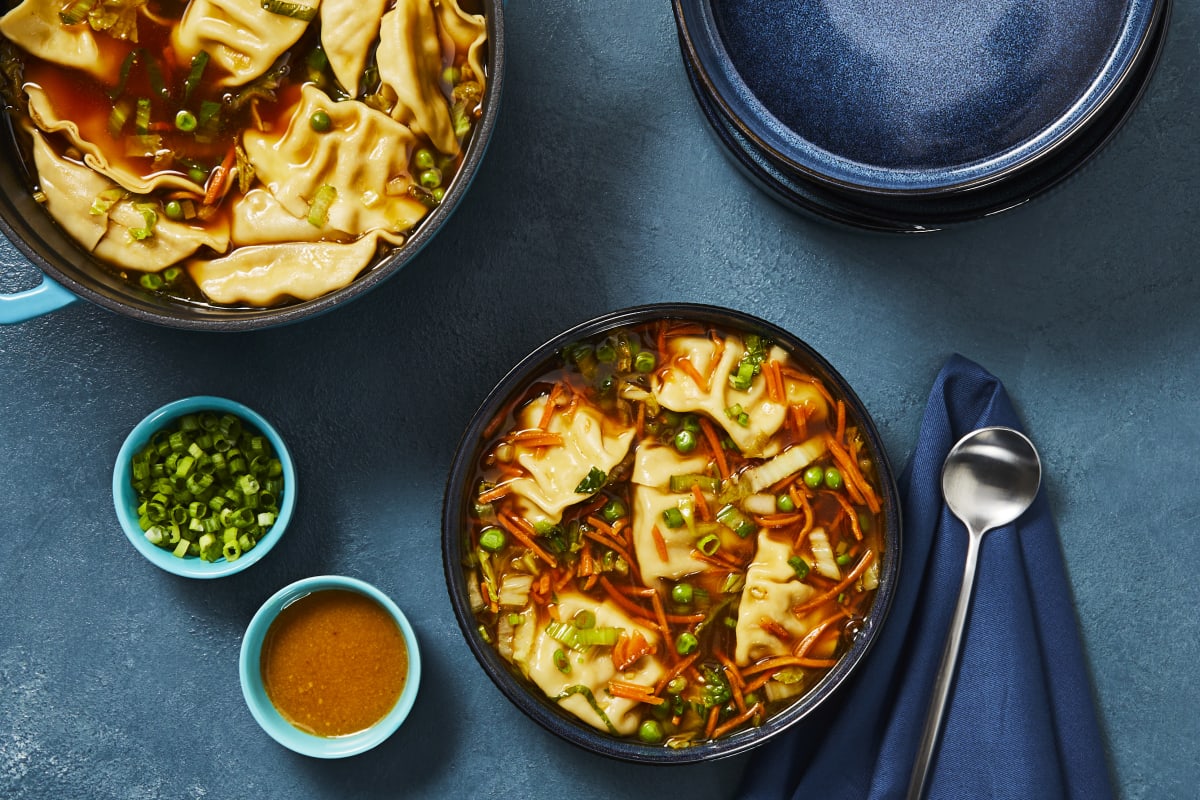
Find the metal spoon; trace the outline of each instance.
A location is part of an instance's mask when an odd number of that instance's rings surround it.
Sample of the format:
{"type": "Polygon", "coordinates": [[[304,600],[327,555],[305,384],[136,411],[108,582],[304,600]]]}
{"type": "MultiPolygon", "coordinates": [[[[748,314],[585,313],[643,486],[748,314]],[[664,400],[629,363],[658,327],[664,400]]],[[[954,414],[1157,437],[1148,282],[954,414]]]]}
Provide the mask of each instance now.
{"type": "Polygon", "coordinates": [[[951,512],[966,525],[969,538],[963,581],[947,638],[906,799],[919,800],[924,793],[941,729],[958,658],[971,599],[981,539],[986,532],[1013,522],[1031,505],[1039,489],[1041,474],[1040,459],[1034,446],[1024,434],[1007,427],[986,427],[968,433],[952,448],[945,461],[942,472],[942,493],[951,512]]]}

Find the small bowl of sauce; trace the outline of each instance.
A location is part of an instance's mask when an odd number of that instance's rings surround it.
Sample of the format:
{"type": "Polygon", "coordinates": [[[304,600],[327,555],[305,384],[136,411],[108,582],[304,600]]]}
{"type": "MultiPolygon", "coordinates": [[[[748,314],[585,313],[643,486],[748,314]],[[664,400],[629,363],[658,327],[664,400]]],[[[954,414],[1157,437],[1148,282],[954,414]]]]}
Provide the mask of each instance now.
{"type": "Polygon", "coordinates": [[[415,635],[406,617],[390,598],[368,583],[344,576],[317,576],[291,583],[268,599],[251,620],[242,643],[240,655],[240,680],[244,697],[255,720],[275,741],[296,752],[316,758],[339,758],[365,752],[388,738],[408,716],[417,693],[420,675],[420,658],[415,635]]]}

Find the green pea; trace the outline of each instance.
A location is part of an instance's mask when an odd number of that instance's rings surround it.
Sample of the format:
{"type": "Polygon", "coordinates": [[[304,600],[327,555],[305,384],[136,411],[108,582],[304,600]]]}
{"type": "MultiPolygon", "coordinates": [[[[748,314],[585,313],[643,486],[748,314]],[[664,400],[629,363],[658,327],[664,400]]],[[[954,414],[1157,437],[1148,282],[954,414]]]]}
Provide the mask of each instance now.
{"type": "Polygon", "coordinates": [[[819,466],[809,466],[803,474],[804,483],[810,488],[814,489],[819,488],[824,481],[825,475],[824,469],[819,466]]]}
{"type": "Polygon", "coordinates": [[[853,560],[852,556],[848,553],[843,553],[835,557],[835,562],[840,566],[844,566],[849,564],[853,560]]]}
{"type": "Polygon", "coordinates": [[[202,184],[205,182],[208,176],[208,172],[200,167],[191,167],[188,171],[188,175],[190,179],[197,183],[202,184]]]}
{"type": "Polygon", "coordinates": [[[617,355],[615,347],[611,344],[606,342],[597,346],[595,352],[597,359],[603,363],[611,363],[615,361],[617,355]]]}
{"type": "Polygon", "coordinates": [[[675,695],[681,694],[688,687],[688,681],[686,677],[682,675],[679,675],[672,679],[668,684],[666,688],[669,693],[675,695]]]}
{"type": "Polygon", "coordinates": [[[674,438],[674,445],[676,450],[680,453],[684,454],[692,452],[696,447],[698,443],[698,439],[695,432],[684,428],[677,432],[674,438]]]}
{"type": "Polygon", "coordinates": [[[192,132],[196,130],[198,123],[197,118],[189,111],[184,109],[177,112],[175,119],[175,125],[181,132],[192,132]]]}
{"type": "Polygon", "coordinates": [[[613,497],[609,500],[601,510],[601,515],[607,522],[612,523],[626,516],[627,510],[623,502],[618,498],[613,497]]]}
{"type": "Polygon", "coordinates": [[[417,150],[414,156],[414,164],[419,169],[428,169],[435,166],[435,159],[433,153],[425,147],[417,150]]]}
{"type": "Polygon", "coordinates": [[[677,603],[686,605],[691,603],[694,595],[693,588],[689,583],[678,583],[672,587],[671,594],[673,600],[677,603]]]}
{"type": "Polygon", "coordinates": [[[330,130],[332,126],[332,120],[327,112],[323,110],[316,110],[310,117],[310,127],[316,132],[326,132],[330,130]]]}
{"type": "Polygon", "coordinates": [[[490,552],[498,552],[503,549],[506,543],[506,537],[503,531],[496,527],[488,527],[481,532],[479,542],[481,547],[490,552]]]}
{"type": "Polygon", "coordinates": [[[833,467],[829,467],[824,472],[823,478],[825,486],[832,490],[837,490],[841,488],[843,484],[842,476],[839,470],[833,467]]]}
{"type": "Polygon", "coordinates": [[[451,86],[457,85],[461,79],[461,70],[455,66],[447,66],[442,73],[442,79],[451,86]]]}
{"type": "Polygon", "coordinates": [[[166,203],[164,207],[164,212],[167,217],[174,221],[181,221],[184,217],[184,213],[182,205],[178,200],[171,200],[166,203]]]}
{"type": "Polygon", "coordinates": [[[428,189],[434,189],[440,187],[442,179],[441,171],[435,168],[430,168],[420,172],[419,180],[422,186],[428,189]]]}
{"type": "Polygon", "coordinates": [[[783,513],[789,513],[795,511],[795,504],[789,495],[785,494],[782,494],[776,497],[776,506],[779,511],[783,513]]]}
{"type": "Polygon", "coordinates": [[[641,373],[650,373],[656,368],[656,358],[652,352],[643,350],[636,355],[633,362],[635,370],[641,373]]]}
{"type": "Polygon", "coordinates": [[[651,744],[657,744],[662,742],[664,735],[663,728],[659,721],[652,719],[648,719],[642,722],[638,730],[638,739],[644,743],[651,744]]]}
{"type": "Polygon", "coordinates": [[[677,653],[681,655],[688,655],[696,651],[699,645],[698,639],[693,633],[685,631],[678,636],[675,644],[677,653]]]}
{"type": "Polygon", "coordinates": [[[445,188],[440,186],[432,189],[432,195],[435,201],[440,203],[443,199],[445,195],[445,188]]]}

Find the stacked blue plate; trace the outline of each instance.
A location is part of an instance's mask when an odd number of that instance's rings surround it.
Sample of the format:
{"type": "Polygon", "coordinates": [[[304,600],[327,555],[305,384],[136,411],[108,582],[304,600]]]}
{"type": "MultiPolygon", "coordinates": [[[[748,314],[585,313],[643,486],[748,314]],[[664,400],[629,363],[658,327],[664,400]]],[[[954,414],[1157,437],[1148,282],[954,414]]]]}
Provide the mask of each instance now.
{"type": "Polygon", "coordinates": [[[1157,63],[1170,16],[1170,0],[1083,0],[1074,4],[1040,0],[991,0],[969,7],[936,0],[673,0],[681,47],[691,85],[715,134],[747,176],[784,203],[818,216],[873,230],[925,232],[1015,207],[1050,188],[1082,166],[1110,139],[1139,101],[1157,63]]]}

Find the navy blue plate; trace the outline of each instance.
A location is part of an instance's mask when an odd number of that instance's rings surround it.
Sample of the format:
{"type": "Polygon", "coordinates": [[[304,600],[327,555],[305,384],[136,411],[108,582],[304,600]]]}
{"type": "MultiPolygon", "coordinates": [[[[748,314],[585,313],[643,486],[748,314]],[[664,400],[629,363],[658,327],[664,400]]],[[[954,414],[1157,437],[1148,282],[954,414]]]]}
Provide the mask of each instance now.
{"type": "Polygon", "coordinates": [[[771,159],[806,178],[844,190],[906,195],[951,192],[992,183],[1051,155],[1106,108],[1135,70],[1169,3],[1164,0],[1082,0],[1070,4],[1043,0],[993,0],[967,8],[934,0],[822,0],[675,0],[677,17],[692,49],[692,64],[721,113],[771,159]]]}
{"type": "Polygon", "coordinates": [[[684,0],[676,0],[677,22],[688,77],[710,127],[740,171],[757,186],[788,207],[818,217],[869,230],[896,232],[925,232],[983,217],[1020,205],[1055,186],[1074,173],[1104,147],[1135,108],[1155,70],[1165,37],[1170,9],[1169,1],[1163,4],[1162,13],[1125,81],[1104,108],[1056,150],[1056,156],[1010,173],[1004,180],[942,194],[888,194],[844,191],[787,168],[725,115],[690,55],[693,51],[678,8],[684,0]]]}

